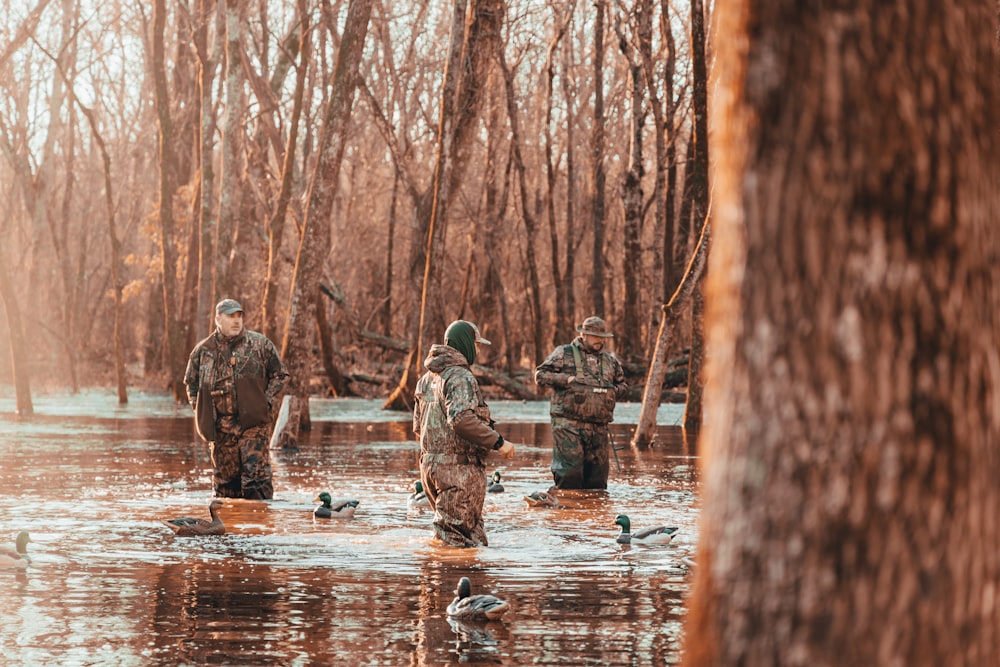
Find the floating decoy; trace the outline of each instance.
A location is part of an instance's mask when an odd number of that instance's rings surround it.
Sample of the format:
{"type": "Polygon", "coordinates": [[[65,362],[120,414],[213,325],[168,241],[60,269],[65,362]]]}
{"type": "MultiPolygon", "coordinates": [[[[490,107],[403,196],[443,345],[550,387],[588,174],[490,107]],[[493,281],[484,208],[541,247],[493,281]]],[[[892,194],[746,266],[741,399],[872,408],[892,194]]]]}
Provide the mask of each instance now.
{"type": "Polygon", "coordinates": [[[504,488],[501,482],[501,474],[499,471],[495,471],[487,483],[487,491],[493,493],[500,492],[504,492],[504,488]]]}
{"type": "Polygon", "coordinates": [[[330,494],[324,491],[319,494],[313,501],[322,503],[314,509],[314,516],[318,518],[352,518],[359,504],[359,500],[355,499],[342,499],[334,503],[330,494]]]}
{"type": "Polygon", "coordinates": [[[464,620],[497,620],[509,609],[509,603],[497,597],[487,594],[471,595],[471,580],[467,577],[461,577],[455,591],[456,596],[447,608],[447,615],[453,618],[464,620]]]}
{"type": "Polygon", "coordinates": [[[407,502],[409,507],[413,508],[430,507],[430,502],[425,492],[421,480],[416,480],[412,486],[413,491],[409,496],[407,502]]]}
{"type": "Polygon", "coordinates": [[[22,531],[17,534],[15,548],[0,546],[0,568],[23,568],[30,564],[30,558],[27,553],[27,544],[31,541],[27,531],[22,531]]]}
{"type": "Polygon", "coordinates": [[[213,499],[209,506],[211,521],[201,518],[183,517],[163,521],[178,536],[221,535],[225,534],[226,528],[218,513],[219,508],[223,507],[223,502],[218,499],[213,499]]]}
{"type": "Polygon", "coordinates": [[[559,505],[557,498],[553,495],[545,491],[535,491],[530,494],[522,497],[530,507],[558,507],[559,505]]]}
{"type": "Polygon", "coordinates": [[[621,532],[616,541],[621,544],[641,543],[642,544],[666,544],[671,542],[678,529],[677,527],[659,526],[642,530],[636,533],[630,533],[630,520],[628,516],[620,513],[616,518],[615,523],[621,527],[621,532]]]}

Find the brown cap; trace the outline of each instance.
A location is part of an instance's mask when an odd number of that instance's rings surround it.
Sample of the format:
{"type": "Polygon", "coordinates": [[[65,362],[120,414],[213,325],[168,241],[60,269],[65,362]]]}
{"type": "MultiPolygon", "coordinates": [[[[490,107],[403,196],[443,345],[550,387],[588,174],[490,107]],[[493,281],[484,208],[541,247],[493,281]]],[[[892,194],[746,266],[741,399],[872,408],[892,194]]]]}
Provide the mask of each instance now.
{"type": "Polygon", "coordinates": [[[615,335],[609,331],[604,320],[599,317],[592,316],[585,319],[581,325],[577,327],[577,331],[582,334],[600,337],[611,338],[615,335]]]}

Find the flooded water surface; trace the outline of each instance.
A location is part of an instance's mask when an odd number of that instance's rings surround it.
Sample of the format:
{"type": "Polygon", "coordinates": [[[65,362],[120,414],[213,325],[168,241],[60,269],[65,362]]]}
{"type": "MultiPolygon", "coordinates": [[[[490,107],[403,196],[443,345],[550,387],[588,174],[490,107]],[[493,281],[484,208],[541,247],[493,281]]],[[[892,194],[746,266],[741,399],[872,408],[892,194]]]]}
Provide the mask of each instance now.
{"type": "Polygon", "coordinates": [[[661,665],[678,663],[685,598],[692,580],[682,561],[696,546],[697,483],[693,436],[679,428],[682,406],[661,406],[656,444],[640,451],[628,446],[639,406],[619,405],[612,431],[619,445],[620,473],[613,462],[608,492],[564,494],[559,509],[529,509],[521,497],[551,485],[547,403],[491,402],[501,433],[521,446],[514,461],[491,460],[487,471],[500,470],[505,492],[487,494],[485,515],[490,547],[462,550],[431,543],[430,512],[407,508],[410,483],[418,477],[418,449],[407,414],[381,411],[377,400],[313,400],[314,430],[304,435],[297,450],[272,451],[275,485],[273,502],[226,500],[221,512],[228,533],[213,537],[177,538],[161,521],[180,516],[207,516],[212,493],[208,448],[195,438],[190,410],[157,396],[132,396],[130,406],[119,408],[110,394],[37,398],[31,420],[16,420],[13,397],[0,399],[0,543],[12,547],[18,530],[31,532],[29,568],[0,570],[0,648],[6,665],[413,665],[461,663],[504,665],[661,665]],[[461,625],[444,614],[462,575],[471,578],[474,592],[491,592],[512,605],[502,621],[461,625]],[[682,528],[673,544],[665,546],[619,546],[615,515],[629,514],[634,531],[665,523],[682,528]],[[325,489],[335,498],[355,497],[361,502],[352,520],[314,519],[314,497],[325,489]]]}

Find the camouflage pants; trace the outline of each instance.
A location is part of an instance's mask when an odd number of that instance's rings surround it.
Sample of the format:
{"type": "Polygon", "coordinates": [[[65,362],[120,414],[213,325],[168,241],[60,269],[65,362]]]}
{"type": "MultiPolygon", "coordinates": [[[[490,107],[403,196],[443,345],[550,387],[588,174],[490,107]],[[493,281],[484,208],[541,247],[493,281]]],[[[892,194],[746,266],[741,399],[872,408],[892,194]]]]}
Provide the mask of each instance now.
{"type": "Polygon", "coordinates": [[[485,468],[481,464],[428,462],[421,460],[421,481],[434,512],[433,527],[437,537],[451,546],[462,547],[488,546],[483,517],[486,488],[485,468]]]}
{"type": "Polygon", "coordinates": [[[209,445],[214,469],[213,485],[216,497],[224,497],[269,500],[273,498],[273,486],[269,452],[270,424],[264,424],[244,430],[237,425],[220,420],[217,424],[217,439],[209,445]]]}
{"type": "Polygon", "coordinates": [[[610,435],[608,424],[597,424],[556,417],[552,417],[553,450],[551,468],[556,489],[606,489],[609,470],[610,435]]]}

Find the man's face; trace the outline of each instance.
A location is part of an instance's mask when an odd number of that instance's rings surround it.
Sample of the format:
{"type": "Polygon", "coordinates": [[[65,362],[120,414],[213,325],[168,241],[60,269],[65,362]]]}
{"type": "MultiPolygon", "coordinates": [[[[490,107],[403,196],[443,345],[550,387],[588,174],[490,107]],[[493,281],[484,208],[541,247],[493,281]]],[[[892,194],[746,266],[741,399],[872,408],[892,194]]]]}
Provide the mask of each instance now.
{"type": "Polygon", "coordinates": [[[605,345],[606,339],[605,337],[597,336],[589,334],[582,334],[583,341],[589,348],[598,352],[602,351],[605,345]]]}
{"type": "Polygon", "coordinates": [[[243,330],[243,312],[238,311],[231,314],[221,313],[217,314],[215,320],[217,326],[220,332],[224,335],[230,337],[238,335],[243,330]]]}

